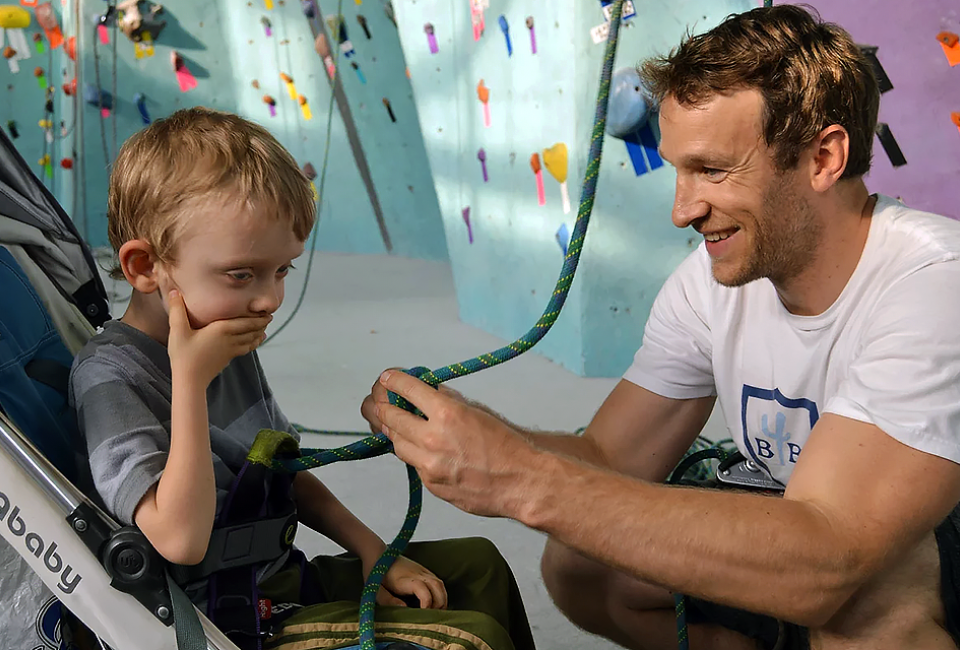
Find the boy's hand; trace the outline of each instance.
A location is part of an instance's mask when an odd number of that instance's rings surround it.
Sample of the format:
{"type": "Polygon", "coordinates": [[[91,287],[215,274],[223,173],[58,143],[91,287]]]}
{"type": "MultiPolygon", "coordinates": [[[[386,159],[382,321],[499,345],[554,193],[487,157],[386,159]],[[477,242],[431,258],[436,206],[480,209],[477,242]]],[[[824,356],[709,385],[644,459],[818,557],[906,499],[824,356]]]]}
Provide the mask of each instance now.
{"type": "Polygon", "coordinates": [[[195,331],[191,326],[182,296],[176,289],[168,293],[169,313],[169,326],[168,351],[174,375],[181,372],[201,383],[204,388],[234,359],[256,349],[266,336],[264,330],[272,320],[272,315],[215,321],[195,331]]]}
{"type": "MultiPolygon", "coordinates": [[[[384,605],[405,607],[406,605],[398,596],[416,596],[422,609],[447,609],[447,593],[443,582],[423,566],[401,555],[395,561],[383,579],[381,588],[377,596],[378,605],[384,605]]],[[[365,570],[365,577],[370,571],[365,570]]]]}
{"type": "MultiPolygon", "coordinates": [[[[376,414],[376,403],[379,401],[387,401],[387,391],[380,381],[378,376],[377,381],[372,385],[371,392],[363,401],[361,407],[361,415],[368,421],[372,433],[376,434],[382,432],[382,424],[379,420],[376,414]]],[[[457,391],[444,385],[440,385],[439,391],[444,394],[464,403],[468,403],[467,399],[457,391]]],[[[390,368],[391,371],[402,371],[402,368],[390,368]]]]}

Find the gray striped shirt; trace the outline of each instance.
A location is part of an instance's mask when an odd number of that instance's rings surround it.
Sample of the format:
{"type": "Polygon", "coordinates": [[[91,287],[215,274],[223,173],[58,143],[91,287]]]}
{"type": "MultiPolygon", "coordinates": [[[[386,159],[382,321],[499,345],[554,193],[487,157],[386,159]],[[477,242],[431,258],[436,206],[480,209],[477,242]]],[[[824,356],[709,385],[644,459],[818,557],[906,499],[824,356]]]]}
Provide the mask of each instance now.
{"type": "MultiPolygon", "coordinates": [[[[107,509],[124,524],[132,524],[134,511],[144,494],[160,479],[169,453],[171,418],[171,368],[166,347],[138,330],[120,321],[110,321],[80,352],[74,362],[70,378],[70,398],[86,441],[94,483],[107,509]]],[[[219,512],[259,430],[265,428],[287,431],[299,439],[280,410],[270,391],[257,355],[253,352],[233,360],[210,384],[207,393],[211,445],[218,496],[217,508],[219,512]]]]}

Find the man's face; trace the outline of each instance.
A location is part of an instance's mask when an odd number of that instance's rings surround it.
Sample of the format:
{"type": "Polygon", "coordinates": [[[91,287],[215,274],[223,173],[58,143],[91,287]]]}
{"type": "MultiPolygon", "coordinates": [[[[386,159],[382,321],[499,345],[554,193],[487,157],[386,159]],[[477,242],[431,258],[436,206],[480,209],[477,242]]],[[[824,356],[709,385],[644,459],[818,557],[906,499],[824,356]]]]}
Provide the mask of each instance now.
{"type": "Polygon", "coordinates": [[[182,294],[193,328],[201,328],[214,321],[271,314],[278,309],[284,299],[284,281],[293,260],[302,254],[304,247],[287,223],[247,210],[240,210],[236,207],[211,206],[187,215],[188,222],[178,241],[175,263],[163,265],[160,290],[165,302],[167,293],[175,287],[182,294]]]}
{"type": "Polygon", "coordinates": [[[761,134],[763,101],[759,91],[749,89],[715,96],[698,106],[681,105],[671,95],[664,99],[660,110],[661,154],[677,168],[676,195],[672,213],[673,224],[681,228],[690,226],[704,236],[715,279],[726,286],[740,286],[764,276],[780,284],[798,275],[810,262],[818,245],[821,229],[815,213],[804,193],[805,188],[799,170],[778,171],[761,134]]]}

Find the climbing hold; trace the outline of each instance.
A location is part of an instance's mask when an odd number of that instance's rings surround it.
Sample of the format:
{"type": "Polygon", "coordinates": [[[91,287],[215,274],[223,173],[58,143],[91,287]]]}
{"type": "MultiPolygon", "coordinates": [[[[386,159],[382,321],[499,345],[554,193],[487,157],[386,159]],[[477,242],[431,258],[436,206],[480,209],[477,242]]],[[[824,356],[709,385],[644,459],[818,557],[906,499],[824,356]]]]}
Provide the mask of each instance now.
{"type": "Polygon", "coordinates": [[[943,31],[937,34],[937,38],[945,47],[951,48],[955,46],[960,41],[960,37],[956,34],[952,32],[947,31],[943,31]]]}
{"type": "Polygon", "coordinates": [[[269,19],[265,16],[260,19],[260,23],[264,26],[265,34],[268,38],[272,36],[272,25],[269,19]]]}
{"type": "Polygon", "coordinates": [[[268,105],[271,117],[276,117],[277,113],[276,108],[276,100],[272,96],[268,95],[264,95],[262,99],[263,102],[268,105]]]}
{"type": "Polygon", "coordinates": [[[532,153],[530,160],[530,164],[531,168],[535,174],[539,206],[545,206],[545,192],[540,157],[538,153],[532,153]]]}
{"type": "Polygon", "coordinates": [[[305,120],[308,121],[312,119],[312,113],[306,98],[302,95],[298,95],[297,101],[302,111],[305,120]]]}
{"type": "Polygon", "coordinates": [[[0,6],[0,28],[5,29],[24,29],[30,26],[31,20],[31,16],[28,11],[20,7],[8,5],[0,6]]]}
{"type": "Polygon", "coordinates": [[[74,164],[72,158],[63,158],[60,163],[62,168],[68,170],[72,169],[74,164]]]}
{"type": "Polygon", "coordinates": [[[360,69],[358,63],[355,61],[351,62],[351,66],[355,71],[359,80],[362,84],[366,84],[366,79],[364,75],[360,69]]]}
{"type": "Polygon", "coordinates": [[[384,97],[382,101],[389,114],[391,121],[395,123],[397,121],[393,111],[390,103],[388,99],[384,97]]]}
{"type": "Polygon", "coordinates": [[[564,214],[569,213],[571,209],[569,195],[566,182],[568,170],[568,153],[567,146],[562,141],[543,151],[543,163],[549,172],[560,185],[564,214]]]}
{"type": "Polygon", "coordinates": [[[525,23],[530,32],[531,46],[532,54],[536,54],[537,50],[535,34],[534,25],[534,17],[527,17],[525,23]]]}
{"type": "Polygon", "coordinates": [[[302,10],[304,14],[307,18],[313,20],[316,16],[316,5],[314,0],[302,0],[301,5],[302,10]]]}
{"type": "Polygon", "coordinates": [[[149,125],[151,121],[145,105],[145,97],[143,93],[136,93],[132,99],[137,107],[144,125],[149,125]]]}
{"type": "Polygon", "coordinates": [[[435,34],[434,27],[431,23],[425,23],[424,30],[427,35],[428,42],[428,46],[431,54],[436,54],[438,51],[438,45],[435,34]]]}
{"type": "Polygon", "coordinates": [[[485,86],[483,78],[482,80],[481,78],[477,86],[477,93],[479,101],[482,103],[484,116],[484,126],[488,128],[491,124],[491,118],[489,104],[490,90],[485,86]]]}
{"type": "Polygon", "coordinates": [[[485,183],[489,181],[488,174],[486,164],[486,156],[484,148],[480,148],[477,153],[477,157],[481,164],[483,177],[485,183]]]}
{"type": "Polygon", "coordinates": [[[358,13],[357,20],[361,26],[365,34],[367,39],[370,40],[371,36],[366,18],[362,15],[358,13]]]}
{"type": "Polygon", "coordinates": [[[293,80],[290,76],[285,73],[281,72],[280,75],[281,80],[285,83],[286,86],[291,99],[296,100],[297,98],[297,92],[294,85],[293,80]]]}
{"type": "Polygon", "coordinates": [[[302,169],[302,173],[307,177],[307,179],[312,181],[317,178],[317,172],[312,163],[308,162],[303,165],[302,169]]]}
{"type": "Polygon", "coordinates": [[[512,56],[512,44],[509,32],[509,26],[506,18],[504,15],[500,15],[498,21],[505,38],[508,56],[512,56]]]}
{"type": "Polygon", "coordinates": [[[7,128],[10,133],[12,139],[16,139],[19,137],[19,133],[17,125],[15,121],[11,120],[7,122],[7,128]]]}
{"type": "Polygon", "coordinates": [[[99,89],[91,83],[84,84],[83,97],[85,102],[94,106],[109,110],[112,109],[112,96],[109,92],[99,89]]]}
{"type": "Polygon", "coordinates": [[[608,134],[619,139],[623,139],[636,133],[648,120],[652,101],[642,83],[636,69],[631,67],[618,70],[613,73],[611,80],[611,86],[606,128],[608,134]]]}

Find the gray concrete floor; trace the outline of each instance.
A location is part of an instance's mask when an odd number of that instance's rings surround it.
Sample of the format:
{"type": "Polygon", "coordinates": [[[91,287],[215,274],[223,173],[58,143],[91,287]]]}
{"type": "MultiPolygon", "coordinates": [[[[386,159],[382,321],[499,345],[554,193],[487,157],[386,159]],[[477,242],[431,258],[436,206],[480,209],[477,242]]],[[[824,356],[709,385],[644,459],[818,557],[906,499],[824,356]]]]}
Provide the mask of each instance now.
{"type": "MultiPolygon", "coordinates": [[[[380,372],[387,367],[420,365],[436,368],[497,349],[506,342],[460,322],[450,265],[384,256],[316,255],[304,303],[291,324],[259,350],[267,376],[284,412],[294,422],[322,430],[367,431],[358,407],[380,372]]],[[[451,383],[454,388],[489,405],[518,424],[548,431],[572,431],[587,424],[617,380],[580,378],[532,351],[506,364],[451,383]]],[[[464,513],[427,493],[415,541],[478,535],[493,540],[512,566],[521,589],[538,647],[550,650],[606,650],[618,646],[578,630],[563,617],[548,598],[539,574],[539,561],[545,537],[510,520],[481,518],[464,513]]],[[[386,540],[393,539],[405,516],[407,489],[405,467],[393,456],[328,466],[315,472],[359,518],[386,540]]],[[[286,300],[274,323],[279,324],[292,312],[306,274],[306,255],[288,281],[286,300]]],[[[301,531],[296,542],[309,555],[341,552],[338,546],[310,531],[301,531]]],[[[359,438],[307,435],[302,443],[307,447],[335,448],[359,438]]],[[[108,289],[118,297],[112,312],[119,318],[127,286],[108,282],[108,289]]],[[[723,438],[720,422],[715,417],[708,425],[707,435],[723,438]]]]}

